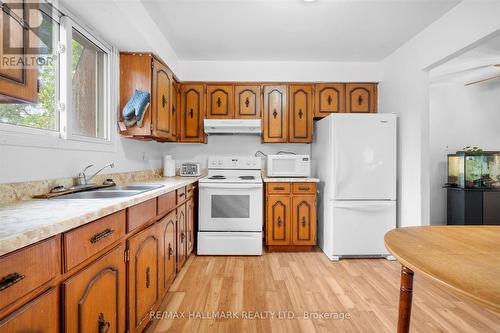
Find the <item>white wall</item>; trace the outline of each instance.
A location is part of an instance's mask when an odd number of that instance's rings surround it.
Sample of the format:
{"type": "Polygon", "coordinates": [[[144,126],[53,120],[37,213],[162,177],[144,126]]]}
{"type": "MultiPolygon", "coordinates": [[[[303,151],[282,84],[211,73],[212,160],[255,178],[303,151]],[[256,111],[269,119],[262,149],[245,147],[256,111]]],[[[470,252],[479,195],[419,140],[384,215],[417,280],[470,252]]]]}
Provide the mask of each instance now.
{"type": "Polygon", "coordinates": [[[496,80],[470,86],[457,83],[449,83],[431,84],[430,89],[430,188],[430,224],[446,224],[446,190],[441,187],[447,180],[447,160],[446,155],[457,151],[468,145],[480,147],[484,150],[500,150],[500,133],[498,129],[500,122],[500,81],[496,80]]]}
{"type": "Polygon", "coordinates": [[[483,39],[500,30],[500,1],[477,1],[464,1],[455,7],[389,56],[383,62],[383,78],[379,92],[379,112],[393,112],[399,114],[399,182],[398,186],[399,204],[399,226],[425,225],[430,223],[429,136],[429,89],[427,68],[439,64],[468,49],[473,47],[483,39]]]}
{"type": "Polygon", "coordinates": [[[208,139],[208,144],[195,144],[165,143],[165,153],[172,155],[178,165],[183,162],[188,161],[196,161],[201,163],[202,167],[206,167],[207,159],[209,155],[224,155],[253,156],[259,150],[266,154],[275,154],[281,150],[298,154],[310,154],[311,144],[262,144],[260,136],[252,135],[211,135],[208,139]]]}

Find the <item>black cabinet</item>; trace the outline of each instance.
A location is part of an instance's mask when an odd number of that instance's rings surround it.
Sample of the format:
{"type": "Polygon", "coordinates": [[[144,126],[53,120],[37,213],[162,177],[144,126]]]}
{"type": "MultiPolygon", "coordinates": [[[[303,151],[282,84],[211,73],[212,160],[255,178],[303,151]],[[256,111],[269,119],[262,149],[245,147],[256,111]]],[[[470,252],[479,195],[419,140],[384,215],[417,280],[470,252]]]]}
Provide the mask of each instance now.
{"type": "Polygon", "coordinates": [[[492,190],[473,190],[454,188],[449,188],[447,191],[447,225],[500,225],[500,191],[492,190]]]}

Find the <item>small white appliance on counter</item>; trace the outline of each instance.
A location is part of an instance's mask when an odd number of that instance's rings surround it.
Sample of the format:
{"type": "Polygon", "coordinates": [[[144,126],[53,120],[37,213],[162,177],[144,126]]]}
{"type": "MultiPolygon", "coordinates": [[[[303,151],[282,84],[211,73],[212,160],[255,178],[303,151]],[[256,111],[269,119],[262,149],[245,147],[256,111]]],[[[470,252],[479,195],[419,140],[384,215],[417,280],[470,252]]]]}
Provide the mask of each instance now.
{"type": "Polygon", "coordinates": [[[310,177],[311,173],[311,159],[309,155],[281,154],[275,155],[267,155],[267,171],[266,175],[269,177],[310,177]]]}
{"type": "Polygon", "coordinates": [[[263,243],[262,233],[263,223],[263,184],[261,174],[261,161],[260,157],[213,156],[208,158],[208,175],[199,180],[199,223],[197,255],[261,255],[263,243]]]}
{"type": "Polygon", "coordinates": [[[185,162],[181,164],[179,175],[180,173],[180,176],[189,177],[200,176],[201,174],[201,164],[197,162],[185,162]]]}
{"type": "Polygon", "coordinates": [[[393,114],[333,114],[315,123],[315,139],[312,146],[313,175],[321,179],[318,203],[318,243],[326,255],[332,260],[337,260],[341,257],[356,256],[367,256],[372,257],[389,256],[384,244],[384,234],[396,226],[397,130],[396,126],[397,116],[393,114]]]}
{"type": "Polygon", "coordinates": [[[173,177],[176,175],[176,171],[175,160],[173,160],[171,155],[165,155],[163,161],[163,176],[166,177],[173,177]]]}

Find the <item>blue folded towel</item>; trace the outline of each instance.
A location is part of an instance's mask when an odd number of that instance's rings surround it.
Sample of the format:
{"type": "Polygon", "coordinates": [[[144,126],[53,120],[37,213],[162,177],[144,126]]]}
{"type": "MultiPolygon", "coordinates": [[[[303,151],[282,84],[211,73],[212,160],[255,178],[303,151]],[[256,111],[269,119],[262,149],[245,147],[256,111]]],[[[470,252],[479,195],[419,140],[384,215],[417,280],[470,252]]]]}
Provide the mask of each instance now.
{"type": "Polygon", "coordinates": [[[126,127],[133,126],[136,122],[139,127],[142,127],[142,124],[146,108],[150,100],[150,96],[149,92],[137,90],[136,89],[133,95],[122,110],[123,121],[126,127]]]}

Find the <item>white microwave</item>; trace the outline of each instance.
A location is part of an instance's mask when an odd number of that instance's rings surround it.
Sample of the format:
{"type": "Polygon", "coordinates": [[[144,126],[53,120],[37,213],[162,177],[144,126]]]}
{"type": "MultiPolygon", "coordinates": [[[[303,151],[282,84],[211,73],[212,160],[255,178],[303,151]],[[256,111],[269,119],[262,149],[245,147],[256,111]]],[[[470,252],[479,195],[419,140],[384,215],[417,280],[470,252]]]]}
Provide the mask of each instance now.
{"type": "Polygon", "coordinates": [[[309,155],[303,155],[284,154],[280,155],[267,155],[267,177],[310,177],[311,169],[311,163],[309,155]]]}

